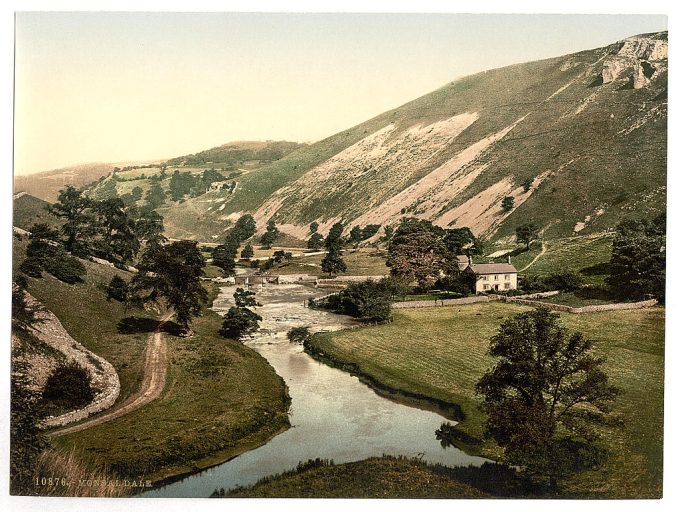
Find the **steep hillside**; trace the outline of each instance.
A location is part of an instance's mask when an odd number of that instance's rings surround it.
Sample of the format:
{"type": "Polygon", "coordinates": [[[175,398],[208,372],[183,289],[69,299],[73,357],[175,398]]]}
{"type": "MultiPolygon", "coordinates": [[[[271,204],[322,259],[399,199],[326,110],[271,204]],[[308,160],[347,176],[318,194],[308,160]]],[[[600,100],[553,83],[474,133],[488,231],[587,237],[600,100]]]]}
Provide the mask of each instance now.
{"type": "Polygon", "coordinates": [[[609,46],[552,59],[520,64],[469,76],[357,126],[299,150],[236,179],[236,190],[216,190],[172,208],[190,208],[193,214],[227,223],[243,212],[254,212],[261,230],[268,219],[274,216],[282,232],[305,238],[310,221],[319,221],[322,233],[340,218],[351,225],[392,224],[405,215],[427,218],[442,226],[469,226],[479,235],[498,240],[514,232],[515,226],[530,220],[540,224],[547,238],[606,231],[627,215],[648,215],[664,208],[666,196],[667,38],[666,32],[632,37],[609,46]],[[504,213],[500,203],[506,195],[514,198],[514,209],[504,213]]]}
{"type": "Polygon", "coordinates": [[[53,227],[61,226],[59,219],[47,211],[48,202],[26,193],[19,193],[14,196],[13,205],[13,225],[25,230],[29,230],[32,225],[38,223],[45,223],[53,227]]]}
{"type": "Polygon", "coordinates": [[[278,160],[293,151],[305,146],[296,142],[280,141],[238,141],[229,143],[194,154],[181,156],[167,160],[164,164],[168,166],[175,166],[182,165],[191,166],[211,164],[233,166],[249,162],[268,162],[278,160]]]}

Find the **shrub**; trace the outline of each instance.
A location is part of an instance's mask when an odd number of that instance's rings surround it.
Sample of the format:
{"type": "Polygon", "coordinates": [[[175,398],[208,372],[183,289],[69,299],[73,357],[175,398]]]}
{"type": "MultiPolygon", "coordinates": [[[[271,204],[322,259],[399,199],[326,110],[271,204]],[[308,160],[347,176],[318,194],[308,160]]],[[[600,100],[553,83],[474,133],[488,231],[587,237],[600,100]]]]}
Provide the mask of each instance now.
{"type": "Polygon", "coordinates": [[[57,367],[47,379],[43,393],[43,398],[65,408],[74,409],[84,406],[91,402],[94,397],[94,392],[91,386],[89,372],[74,362],[57,367]]]}
{"type": "Polygon", "coordinates": [[[129,286],[127,282],[120,277],[116,275],[111,280],[107,288],[107,299],[109,300],[114,299],[120,302],[124,302],[128,299],[129,293],[129,286]]]}
{"type": "Polygon", "coordinates": [[[20,271],[29,276],[36,278],[42,277],[42,265],[38,259],[29,257],[22,262],[20,266],[20,271]]]}
{"type": "Polygon", "coordinates": [[[220,334],[224,337],[238,340],[247,335],[254,333],[259,327],[259,323],[262,319],[261,316],[245,307],[240,307],[232,306],[224,316],[223,326],[220,330],[220,334]]]}
{"type": "Polygon", "coordinates": [[[73,284],[82,281],[82,277],[86,272],[84,265],[77,259],[69,255],[64,251],[59,251],[58,253],[44,262],[44,266],[45,270],[59,280],[69,284],[73,284]]]}
{"type": "Polygon", "coordinates": [[[315,305],[343,314],[369,321],[385,321],[391,319],[391,304],[392,290],[391,281],[383,279],[377,282],[370,280],[352,284],[340,292],[329,296],[322,301],[317,301],[315,305]]]}
{"type": "Polygon", "coordinates": [[[287,336],[288,340],[294,343],[298,343],[302,344],[310,338],[310,333],[308,327],[296,327],[287,332],[287,336]]]}
{"type": "Polygon", "coordinates": [[[545,286],[548,288],[567,291],[572,291],[580,289],[582,285],[582,280],[578,274],[568,271],[567,272],[557,273],[553,273],[544,278],[545,286]]]}

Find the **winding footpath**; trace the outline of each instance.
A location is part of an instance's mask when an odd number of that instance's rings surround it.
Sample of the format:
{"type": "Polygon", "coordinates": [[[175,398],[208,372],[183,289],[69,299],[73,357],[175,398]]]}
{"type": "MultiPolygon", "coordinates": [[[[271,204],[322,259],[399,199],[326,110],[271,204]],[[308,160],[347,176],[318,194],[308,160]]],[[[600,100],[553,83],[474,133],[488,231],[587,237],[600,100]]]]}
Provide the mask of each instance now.
{"type": "Polygon", "coordinates": [[[526,270],[531,267],[534,263],[546,253],[547,249],[547,243],[543,242],[541,243],[542,247],[540,253],[527,265],[521,269],[518,270],[518,272],[522,272],[526,270]]]}
{"type": "Polygon", "coordinates": [[[159,397],[164,389],[167,372],[167,350],[162,331],[163,326],[174,314],[170,312],[163,317],[155,330],[149,337],[145,352],[144,375],[139,391],[130,396],[119,406],[106,413],[81,423],[51,432],[49,435],[55,437],[87,429],[120,417],[142,407],[159,397]]]}

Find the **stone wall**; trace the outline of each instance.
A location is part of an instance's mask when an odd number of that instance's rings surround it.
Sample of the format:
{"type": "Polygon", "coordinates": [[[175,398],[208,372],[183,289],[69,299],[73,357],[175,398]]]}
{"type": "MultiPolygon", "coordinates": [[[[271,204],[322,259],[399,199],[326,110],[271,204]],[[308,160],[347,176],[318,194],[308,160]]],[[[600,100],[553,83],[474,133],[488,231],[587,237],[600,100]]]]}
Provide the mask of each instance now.
{"type": "MultiPolygon", "coordinates": [[[[108,361],[87,349],[71,337],[54,314],[47,310],[43,309],[36,315],[40,321],[36,325],[34,333],[37,338],[65,355],[67,361],[74,361],[90,373],[92,386],[96,391],[93,401],[83,408],[57,416],[49,416],[41,423],[43,428],[62,426],[85,418],[113,406],[120,393],[120,385],[119,378],[114,368],[108,361]]],[[[32,305],[39,303],[27,293],[27,298],[32,305]]]]}
{"type": "Polygon", "coordinates": [[[479,296],[474,296],[455,299],[433,300],[417,301],[409,301],[397,302],[392,304],[392,309],[406,309],[432,307],[442,307],[476,303],[483,302],[487,302],[492,300],[496,300],[495,297],[491,297],[484,295],[477,295],[479,296]]]}
{"type": "Polygon", "coordinates": [[[658,300],[654,299],[632,303],[617,303],[597,305],[593,305],[578,307],[572,307],[560,304],[555,304],[533,300],[529,300],[515,297],[501,297],[500,300],[533,307],[543,307],[550,310],[577,314],[606,311],[638,309],[655,306],[658,300]]]}

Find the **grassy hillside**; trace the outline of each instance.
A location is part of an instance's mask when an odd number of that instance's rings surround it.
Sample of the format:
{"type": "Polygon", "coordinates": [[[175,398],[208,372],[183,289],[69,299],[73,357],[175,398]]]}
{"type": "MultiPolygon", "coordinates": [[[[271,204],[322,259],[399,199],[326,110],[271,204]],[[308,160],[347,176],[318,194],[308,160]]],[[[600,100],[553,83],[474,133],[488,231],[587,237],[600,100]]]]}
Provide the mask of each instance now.
{"type": "MultiPolygon", "coordinates": [[[[395,223],[402,214],[429,218],[443,226],[469,226],[477,233],[495,241],[511,235],[517,225],[531,220],[539,224],[547,238],[605,232],[626,216],[646,216],[665,208],[667,80],[666,33],[631,38],[605,47],[556,58],[504,67],[460,79],[420,98],[235,178],[238,183],[235,191],[219,191],[169,206],[203,218],[228,219],[230,214],[254,212],[261,230],[272,215],[287,233],[303,239],[310,221],[318,220],[324,233],[338,218],[355,225],[395,223]],[[643,62],[654,69],[644,81],[631,80],[643,62]],[[505,214],[499,205],[505,196],[513,196],[516,208],[505,214]],[[603,80],[614,62],[623,70],[611,80],[603,80]]],[[[204,221],[200,229],[218,230],[204,221]]]]}
{"type": "MultiPolygon", "coordinates": [[[[159,480],[174,474],[184,473],[219,462],[260,444],[288,426],[288,400],[285,384],[263,357],[238,342],[218,336],[222,318],[208,309],[191,325],[196,334],[191,338],[180,338],[170,333],[164,334],[168,348],[168,374],[164,391],[160,398],[129,414],[92,428],[53,439],[54,446],[62,453],[74,452],[89,466],[106,467],[117,476],[159,480]]],[[[115,274],[129,280],[132,274],[104,265],[83,261],[87,271],[85,282],[73,285],[63,283],[48,275],[40,279],[28,278],[28,291],[57,316],[71,336],[92,351],[108,360],[118,372],[121,385],[119,403],[138,390],[143,376],[143,353],[149,334],[156,328],[158,315],[141,309],[126,309],[117,301],[107,301],[104,289],[115,274]]],[[[26,239],[14,242],[14,272],[24,258],[26,239]]]]}
{"type": "Polygon", "coordinates": [[[14,193],[25,192],[39,198],[49,202],[54,202],[57,198],[59,190],[70,184],[76,187],[80,187],[96,180],[110,173],[114,167],[112,164],[100,163],[93,163],[42,172],[29,175],[19,175],[14,177],[14,193]]]}
{"type": "MultiPolygon", "coordinates": [[[[352,365],[356,373],[365,374],[386,386],[461,405],[465,418],[459,427],[474,437],[481,438],[484,419],[479,409],[480,399],[474,392],[475,383],[493,362],[487,354],[489,340],[503,320],[527,308],[505,303],[486,303],[447,308],[428,308],[395,312],[393,324],[315,335],[312,341],[313,347],[339,363],[352,365]]],[[[623,421],[623,427],[606,426],[598,427],[611,452],[609,460],[598,470],[584,473],[564,483],[564,493],[568,496],[611,498],[660,497],[662,484],[663,436],[664,308],[647,309],[574,315],[563,314],[561,318],[567,329],[580,331],[595,342],[595,353],[606,358],[606,369],[613,383],[623,391],[614,404],[614,411],[623,421]]],[[[482,453],[494,457],[500,454],[492,445],[483,445],[482,453]]]]}
{"type": "Polygon", "coordinates": [[[229,143],[193,154],[173,158],[163,163],[169,166],[216,165],[229,166],[246,165],[251,162],[268,162],[277,160],[289,153],[305,146],[296,142],[280,141],[239,141],[229,143]]]}
{"type": "Polygon", "coordinates": [[[13,200],[13,226],[28,230],[34,223],[46,223],[52,227],[56,227],[60,225],[60,220],[56,217],[48,212],[46,208],[50,203],[29,194],[23,194],[13,200]]]}

